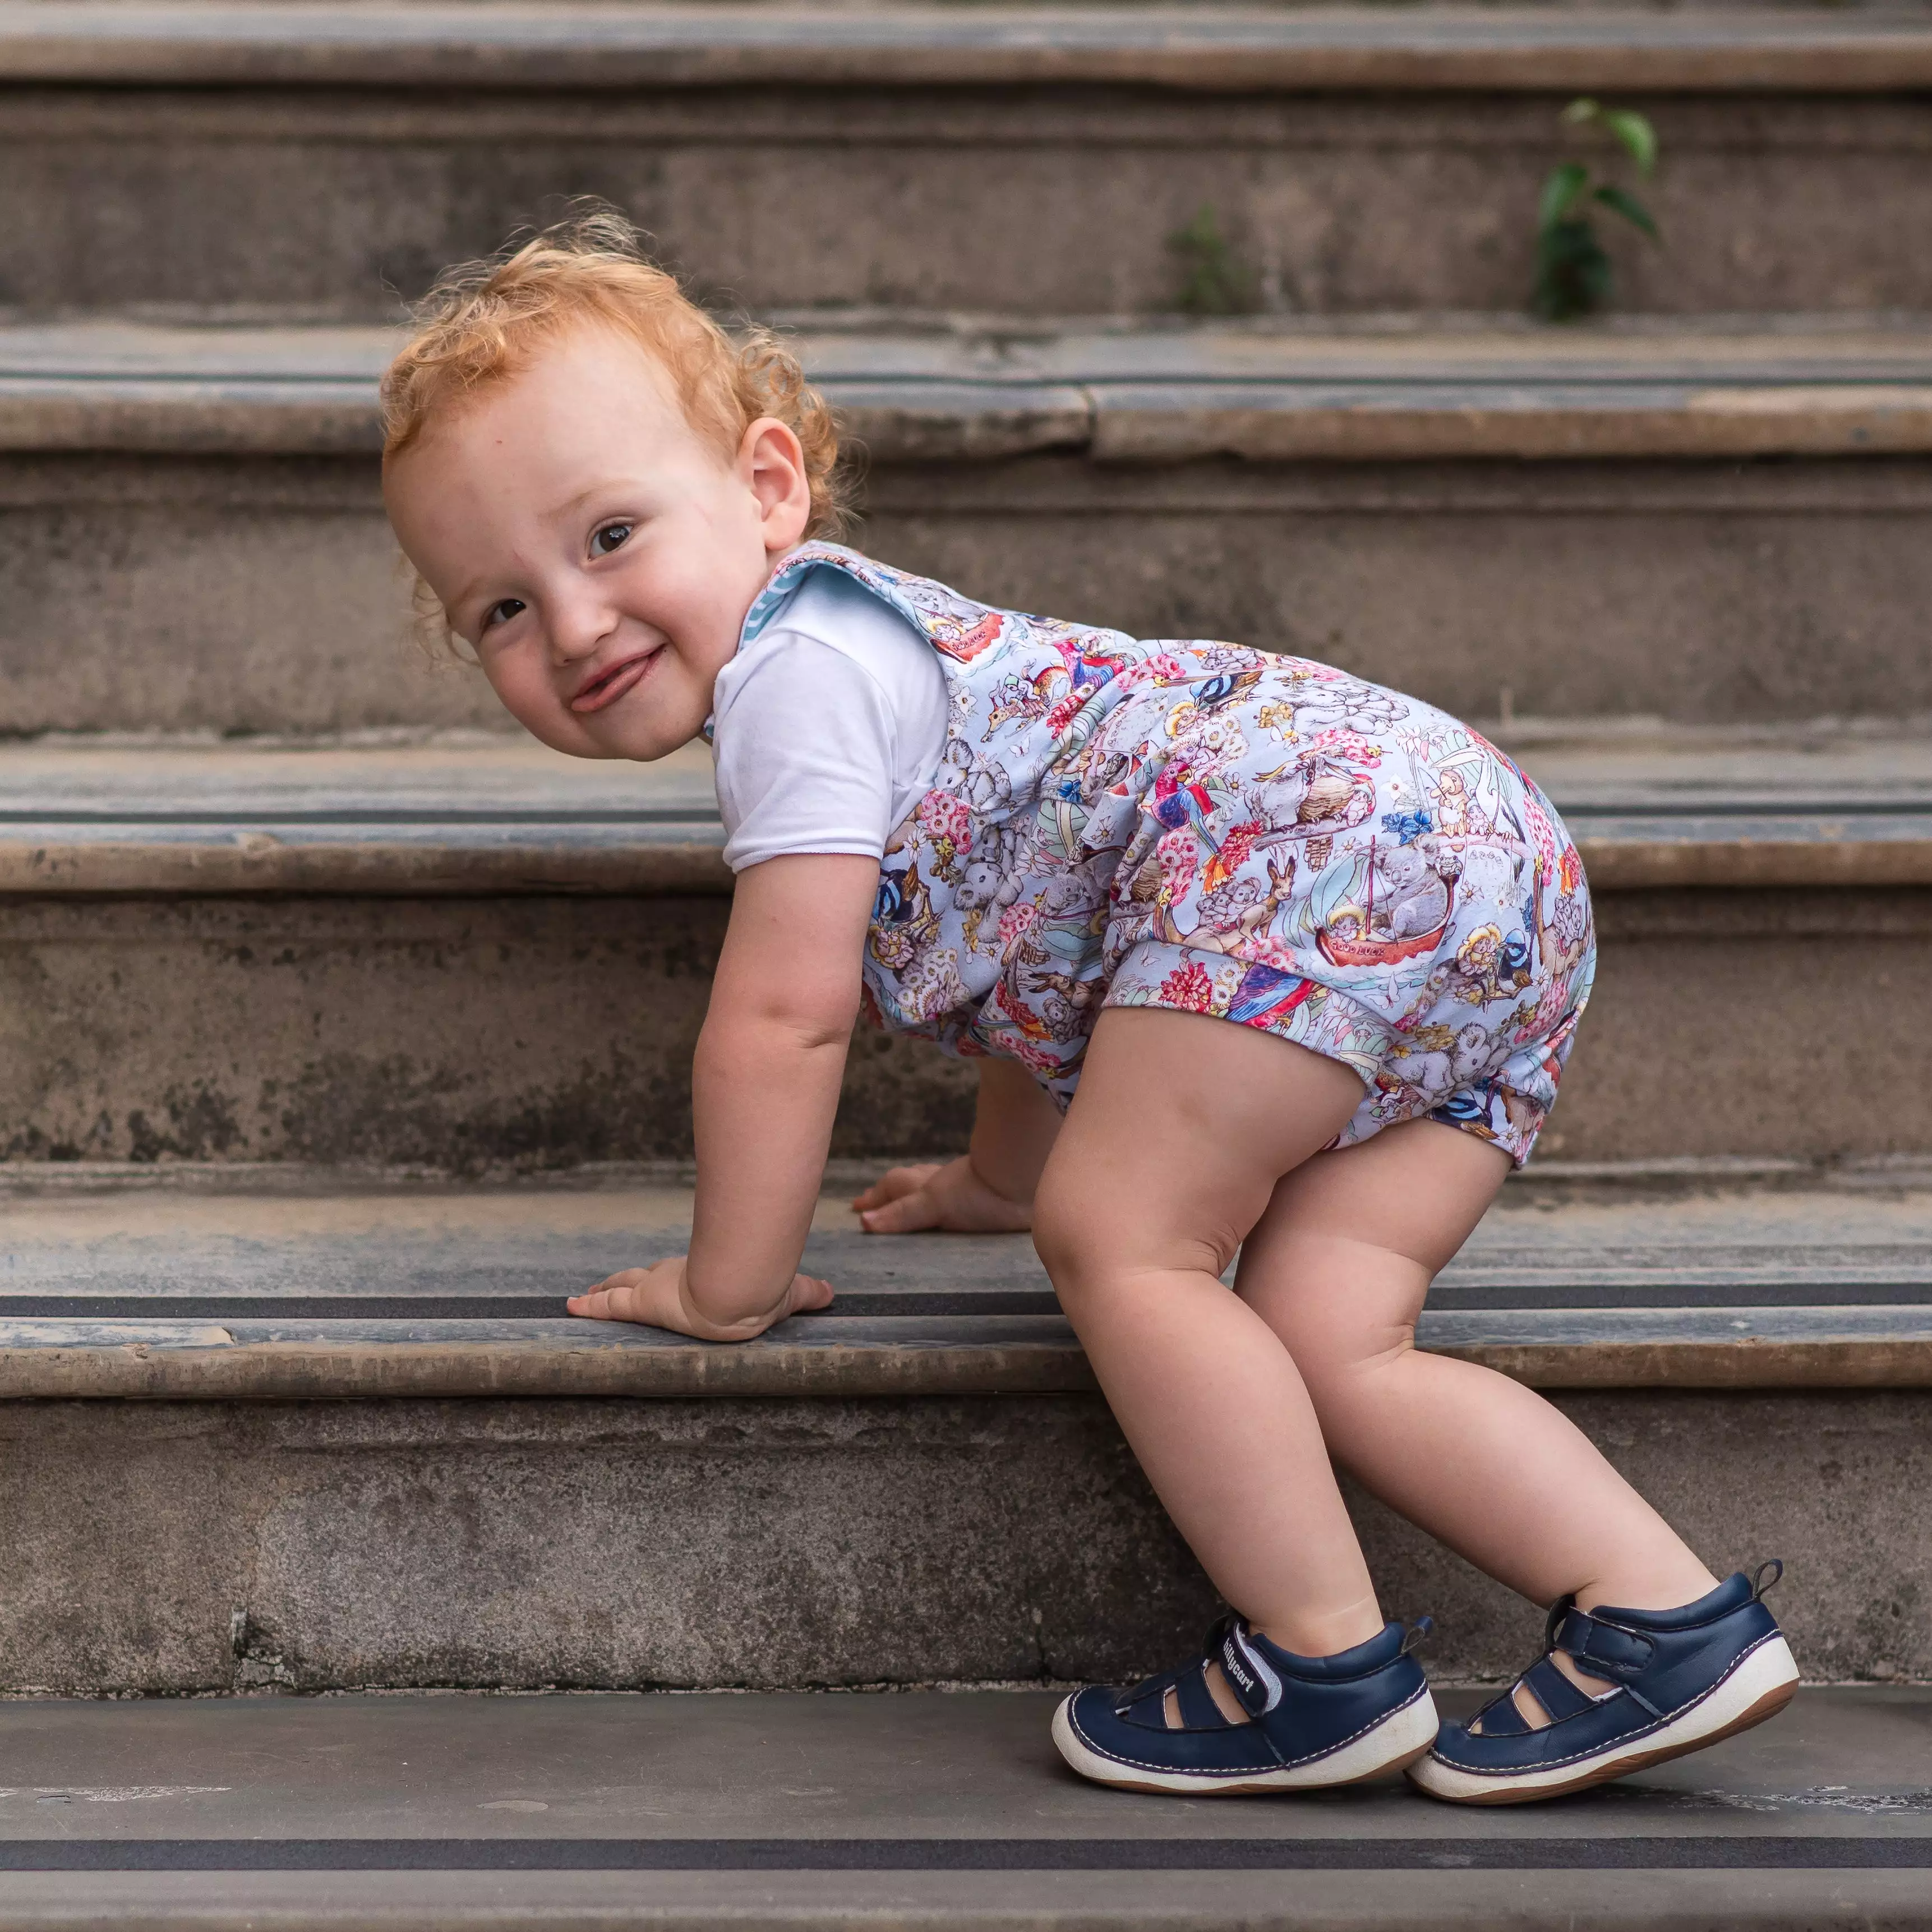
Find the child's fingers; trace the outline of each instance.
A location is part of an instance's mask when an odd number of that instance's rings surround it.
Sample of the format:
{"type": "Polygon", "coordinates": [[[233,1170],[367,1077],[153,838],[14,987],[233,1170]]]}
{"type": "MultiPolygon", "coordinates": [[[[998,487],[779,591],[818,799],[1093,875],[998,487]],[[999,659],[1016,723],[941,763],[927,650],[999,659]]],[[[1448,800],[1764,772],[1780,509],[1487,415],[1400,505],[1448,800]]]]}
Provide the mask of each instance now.
{"type": "Polygon", "coordinates": [[[832,1286],[826,1280],[800,1274],[794,1277],[789,1312],[793,1312],[820,1309],[830,1305],[835,1298],[832,1286]]]}
{"type": "Polygon", "coordinates": [[[644,1318],[639,1312],[643,1289],[650,1271],[644,1268],[621,1270],[584,1294],[570,1298],[566,1304],[571,1315],[595,1319],[615,1321],[637,1321],[644,1318]]]}
{"type": "Polygon", "coordinates": [[[860,1218],[864,1231],[870,1234],[898,1234],[929,1230],[940,1226],[943,1211],[932,1190],[922,1188],[891,1200],[876,1208],[860,1212],[860,1218]]]}
{"type": "Polygon", "coordinates": [[[922,1188],[938,1168],[935,1163],[892,1168],[877,1182],[854,1198],[851,1204],[855,1210],[862,1211],[879,1208],[922,1188]]]}
{"type": "Polygon", "coordinates": [[[614,1291],[605,1286],[568,1298],[566,1306],[572,1316],[594,1319],[608,1320],[623,1318],[615,1312],[611,1306],[614,1291]]]}

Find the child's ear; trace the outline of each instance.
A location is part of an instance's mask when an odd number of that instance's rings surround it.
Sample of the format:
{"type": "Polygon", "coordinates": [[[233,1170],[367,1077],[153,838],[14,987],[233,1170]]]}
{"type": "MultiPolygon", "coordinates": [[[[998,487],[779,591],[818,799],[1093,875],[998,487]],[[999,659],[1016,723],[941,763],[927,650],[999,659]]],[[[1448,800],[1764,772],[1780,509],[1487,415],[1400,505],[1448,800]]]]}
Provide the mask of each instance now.
{"type": "Polygon", "coordinates": [[[796,433],[777,418],[764,418],[756,420],[746,428],[740,451],[740,469],[759,506],[766,551],[775,553],[791,549],[802,540],[812,514],[811,485],[802,448],[796,433]]]}

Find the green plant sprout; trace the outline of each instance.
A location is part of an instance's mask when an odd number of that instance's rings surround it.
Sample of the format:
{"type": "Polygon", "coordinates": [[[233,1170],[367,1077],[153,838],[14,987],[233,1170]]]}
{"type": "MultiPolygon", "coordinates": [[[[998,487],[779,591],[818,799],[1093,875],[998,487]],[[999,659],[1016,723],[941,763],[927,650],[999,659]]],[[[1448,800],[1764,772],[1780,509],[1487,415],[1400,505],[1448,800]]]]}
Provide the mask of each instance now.
{"type": "MultiPolygon", "coordinates": [[[[1661,240],[1658,226],[1646,206],[1626,189],[1607,182],[1595,182],[1588,164],[1570,160],[1556,168],[1544,184],[1539,206],[1533,310],[1550,322],[1566,322],[1598,311],[1610,296],[1614,268],[1596,233],[1592,214],[1598,206],[1615,213],[1655,243],[1661,240]]],[[[1561,118],[1570,128],[1600,128],[1626,152],[1640,177],[1650,176],[1656,164],[1659,143],[1647,117],[1632,110],[1608,107],[1585,97],[1570,103],[1561,118]]]]}
{"type": "Polygon", "coordinates": [[[1187,226],[1168,236],[1168,246],[1180,259],[1184,274],[1176,300],[1180,312],[1198,315],[1229,315],[1252,312],[1258,305],[1255,277],[1238,259],[1222,232],[1213,205],[1203,204],[1187,226]]]}

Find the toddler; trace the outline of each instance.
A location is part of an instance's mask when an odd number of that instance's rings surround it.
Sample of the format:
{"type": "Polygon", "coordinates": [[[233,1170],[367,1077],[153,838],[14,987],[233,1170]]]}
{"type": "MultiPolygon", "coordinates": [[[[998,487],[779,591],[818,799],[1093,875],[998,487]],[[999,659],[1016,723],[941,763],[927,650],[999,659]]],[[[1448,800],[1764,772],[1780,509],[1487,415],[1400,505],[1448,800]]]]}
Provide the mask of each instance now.
{"type": "Polygon", "coordinates": [[[404,549],[509,712],[543,742],[578,757],[652,760],[708,736],[736,893],[693,1070],[698,1192],[688,1254],[613,1276],[572,1310],[729,1343],[832,1298],[799,1268],[856,1015],[976,1063],[978,1106],[968,1154],[942,1166],[896,1168],[857,1202],[869,1231],[1028,1229],[1139,1464],[1232,1610],[1194,1659],[1130,1689],[1084,1690],[1060,1706],[1053,1736],[1076,1772],[1128,1789],[1191,1794],[1311,1790],[1401,1768],[1436,1798],[1492,1804],[1562,1794],[1700,1748],[1767,1718],[1790,1698],[1797,1671],[1753,1578],[1718,1580],[1570,1423],[1530,1390],[1478,1366],[1416,1352],[1412,1329],[1429,1287],[1536,1140],[1589,991],[1595,948],[1583,871],[1555,811],[1508,758],[1442,712],[1318,664],[1216,642],[1156,640],[992,607],[838,545],[833,426],[794,362],[770,338],[728,338],[610,217],[591,217],[444,280],[384,380],[386,502],[404,549]],[[1466,1558],[1550,1611],[1545,1654],[1469,1724],[1440,1724],[1403,1628],[1384,1622],[1330,1459],[1466,1558]]]}

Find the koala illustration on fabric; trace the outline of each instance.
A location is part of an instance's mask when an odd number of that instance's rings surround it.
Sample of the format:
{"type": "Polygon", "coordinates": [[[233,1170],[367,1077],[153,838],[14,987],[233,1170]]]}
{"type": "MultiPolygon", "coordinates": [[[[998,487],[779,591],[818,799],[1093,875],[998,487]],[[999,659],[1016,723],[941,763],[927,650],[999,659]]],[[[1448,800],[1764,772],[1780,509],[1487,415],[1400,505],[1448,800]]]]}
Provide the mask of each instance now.
{"type": "Polygon", "coordinates": [[[1378,850],[1375,862],[1375,891],[1376,924],[1385,922],[1390,937],[1397,939],[1418,937],[1438,929],[1447,920],[1450,902],[1448,887],[1417,846],[1400,845],[1378,850]]]}
{"type": "Polygon", "coordinates": [[[947,740],[936,782],[938,788],[961,798],[971,809],[984,813],[1005,809],[1012,805],[1013,796],[1011,776],[1003,764],[994,760],[976,758],[970,746],[956,736],[947,740]]]}

